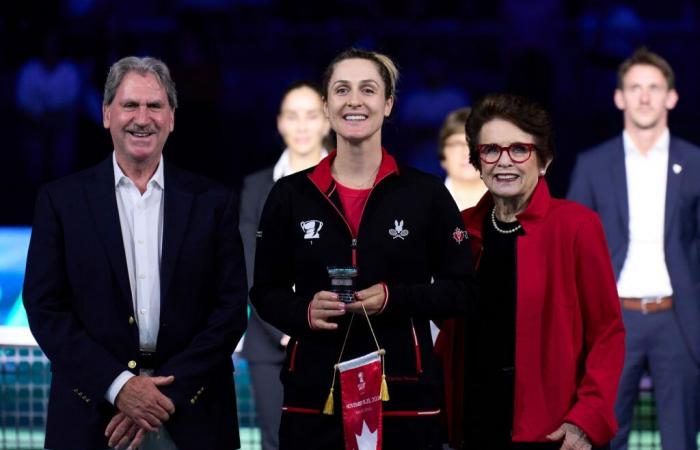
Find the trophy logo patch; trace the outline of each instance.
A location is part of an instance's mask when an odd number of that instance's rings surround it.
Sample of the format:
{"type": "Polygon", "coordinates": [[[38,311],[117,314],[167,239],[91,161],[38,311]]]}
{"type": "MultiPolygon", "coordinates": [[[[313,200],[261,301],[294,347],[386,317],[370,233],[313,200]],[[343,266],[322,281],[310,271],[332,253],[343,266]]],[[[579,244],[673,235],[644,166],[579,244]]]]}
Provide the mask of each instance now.
{"type": "Polygon", "coordinates": [[[359,372],[358,375],[358,386],[357,384],[358,389],[360,392],[364,392],[366,388],[366,383],[364,379],[364,374],[363,372],[359,372]]]}
{"type": "Polygon", "coordinates": [[[319,239],[320,237],[319,233],[323,226],[323,222],[316,220],[309,220],[300,222],[300,226],[304,234],[304,239],[308,240],[313,239],[319,239]]]}

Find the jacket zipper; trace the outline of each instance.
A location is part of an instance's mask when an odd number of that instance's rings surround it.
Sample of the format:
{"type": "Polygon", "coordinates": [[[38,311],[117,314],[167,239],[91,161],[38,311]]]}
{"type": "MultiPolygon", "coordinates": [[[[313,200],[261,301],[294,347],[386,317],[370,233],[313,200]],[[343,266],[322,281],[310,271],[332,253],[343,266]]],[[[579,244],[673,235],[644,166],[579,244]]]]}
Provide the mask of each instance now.
{"type": "Polygon", "coordinates": [[[414,325],[413,318],[410,319],[411,325],[411,329],[414,347],[415,357],[416,370],[417,374],[421,374],[423,372],[421,355],[419,343],[414,325]]]}
{"type": "MultiPolygon", "coordinates": [[[[312,180],[312,183],[338,214],[345,224],[351,236],[351,260],[352,266],[356,268],[358,267],[357,260],[358,237],[354,234],[348,222],[345,217],[328,195],[326,195],[312,180]]],[[[366,206],[376,186],[394,172],[385,175],[374,183],[368,195],[362,210],[359,224],[358,225],[358,232],[363,219],[366,206]]],[[[416,351],[416,366],[419,373],[422,373],[422,368],[420,360],[420,350],[417,344],[417,338],[415,333],[415,329],[413,329],[413,334],[416,351]]],[[[294,345],[290,359],[290,364],[289,371],[294,371],[294,367],[298,343],[298,339],[294,345]]]]}
{"type": "MultiPolygon", "coordinates": [[[[352,265],[357,268],[357,249],[358,237],[354,235],[353,231],[345,217],[335,204],[331,201],[330,197],[323,192],[312,180],[311,182],[334,209],[338,214],[345,224],[351,236],[351,257],[352,265]]],[[[394,172],[392,172],[385,175],[374,183],[368,195],[362,210],[359,224],[358,225],[358,233],[364,215],[364,211],[376,186],[386,178],[394,172]]],[[[330,191],[332,193],[335,188],[330,191]]]]}
{"type": "Polygon", "coordinates": [[[290,362],[288,370],[289,372],[293,372],[295,369],[295,364],[296,356],[298,348],[299,341],[300,340],[296,339],[292,348],[292,354],[291,352],[290,362]]]}
{"type": "Polygon", "coordinates": [[[353,238],[351,243],[352,253],[352,265],[353,267],[357,267],[357,238],[353,238]]]}
{"type": "Polygon", "coordinates": [[[351,248],[352,253],[351,255],[352,259],[352,263],[356,268],[356,256],[357,238],[355,237],[349,224],[344,216],[338,208],[324,192],[312,181],[312,183],[338,214],[345,224],[351,236],[351,248]]]}

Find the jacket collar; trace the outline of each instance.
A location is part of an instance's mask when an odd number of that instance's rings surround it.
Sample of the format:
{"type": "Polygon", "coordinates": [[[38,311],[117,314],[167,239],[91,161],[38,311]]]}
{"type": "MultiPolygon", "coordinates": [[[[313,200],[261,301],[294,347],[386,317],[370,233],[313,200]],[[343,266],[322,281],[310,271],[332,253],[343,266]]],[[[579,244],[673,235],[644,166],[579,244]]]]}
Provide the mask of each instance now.
{"type": "MultiPolygon", "coordinates": [[[[164,189],[164,162],[162,154],[161,154],[158,166],[157,166],[156,170],[147,183],[147,185],[155,184],[157,186],[161,189],[164,189]]],[[[113,151],[112,156],[112,160],[114,172],[114,181],[115,187],[117,187],[126,180],[131,181],[126,174],[124,174],[116,159],[116,151],[113,151]]]]}
{"type": "Polygon", "coordinates": [[[678,139],[670,138],[668,164],[665,209],[665,238],[667,238],[671,228],[671,221],[674,216],[678,198],[680,197],[680,188],[683,177],[687,172],[683,170],[683,165],[685,161],[678,139]]]}
{"type": "MultiPolygon", "coordinates": [[[[683,169],[684,159],[679,140],[672,135],[669,135],[667,181],[666,189],[664,229],[665,237],[667,237],[670,229],[672,220],[679,195],[680,186],[684,174],[683,169]]],[[[624,143],[621,135],[610,141],[615,151],[611,153],[610,168],[610,177],[618,203],[618,211],[621,216],[623,229],[626,234],[629,226],[629,213],[624,143]]]]}
{"type": "MultiPolygon", "coordinates": [[[[291,174],[291,160],[290,151],[287,147],[283,152],[277,162],[273,168],[273,181],[275,182],[283,177],[291,174]]],[[[328,154],[328,152],[325,148],[321,148],[321,158],[325,158],[328,154]]]]}
{"type": "MultiPolygon", "coordinates": [[[[335,181],[332,176],[331,171],[331,166],[337,154],[337,150],[333,150],[329,155],[319,162],[319,164],[308,175],[309,179],[324,193],[328,195],[332,192],[335,186],[335,181]]],[[[394,174],[399,174],[399,169],[394,157],[389,154],[386,149],[382,148],[382,160],[373,187],[388,175],[394,174]]]]}
{"type": "MultiPolygon", "coordinates": [[[[548,209],[551,198],[547,184],[543,177],[539,177],[538,182],[532,195],[530,201],[525,210],[516,216],[526,233],[531,232],[546,214],[548,209]]],[[[470,235],[480,239],[482,238],[482,228],[485,218],[490,214],[494,204],[493,196],[490,192],[486,192],[477,205],[469,210],[469,222],[467,225],[467,230],[470,235]]]]}
{"type": "MultiPolygon", "coordinates": [[[[117,279],[131,312],[133,315],[131,292],[115,193],[115,171],[111,156],[95,167],[93,182],[85,187],[90,208],[117,279]]],[[[161,311],[167,302],[169,289],[177,265],[181,247],[189,221],[189,214],[195,195],[182,172],[163,160],[163,177],[168,180],[168,189],[164,189],[164,207],[161,267],[161,311]]]]}
{"type": "Polygon", "coordinates": [[[123,304],[133,316],[132,292],[130,286],[125,253],[122,237],[115,192],[115,176],[112,155],[94,168],[90,181],[83,186],[88,203],[88,207],[95,222],[95,227],[101,239],[100,240],[106,252],[118,284],[122,292],[124,300],[123,304]]]}

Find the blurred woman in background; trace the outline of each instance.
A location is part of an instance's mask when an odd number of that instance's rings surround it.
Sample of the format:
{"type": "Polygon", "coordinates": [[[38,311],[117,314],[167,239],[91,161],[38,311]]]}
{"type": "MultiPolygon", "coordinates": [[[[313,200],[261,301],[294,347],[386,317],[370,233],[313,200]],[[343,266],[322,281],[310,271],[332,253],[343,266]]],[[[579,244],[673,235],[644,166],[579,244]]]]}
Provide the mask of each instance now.
{"type": "Polygon", "coordinates": [[[453,111],[447,116],[440,130],[438,140],[438,154],[441,164],[447,175],[445,185],[455,200],[460,211],[476,205],[486,191],[486,187],[480,178],[480,174],[470,162],[465,126],[468,117],[471,111],[470,107],[465,107],[453,111]]]}
{"type": "MultiPolygon", "coordinates": [[[[252,285],[255,249],[255,236],[264,204],[274,183],[281,178],[316,165],[327,153],[323,143],[331,129],[324,113],[320,89],[311,82],[300,81],[289,86],[283,95],[277,119],[277,128],[286,148],[275,165],[252,174],[245,178],[241,195],[240,218],[240,231],[244,246],[249,286],[252,285]]],[[[278,435],[282,404],[282,385],[279,377],[289,336],[260,318],[254,307],[251,312],[245,337],[242,354],[249,364],[256,410],[261,430],[262,450],[277,450],[279,445],[278,435]]]]}

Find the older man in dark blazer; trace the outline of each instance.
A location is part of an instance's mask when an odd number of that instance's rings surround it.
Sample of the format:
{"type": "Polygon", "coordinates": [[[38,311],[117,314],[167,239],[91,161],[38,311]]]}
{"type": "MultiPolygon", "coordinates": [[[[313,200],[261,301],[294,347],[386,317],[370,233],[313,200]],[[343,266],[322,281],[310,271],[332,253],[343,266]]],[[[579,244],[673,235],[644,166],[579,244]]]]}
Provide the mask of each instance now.
{"type": "Polygon", "coordinates": [[[664,449],[693,450],[697,448],[696,439],[700,414],[698,403],[700,392],[700,176],[700,149],[670,134],[667,125],[668,111],[674,108],[678,98],[670,65],[662,57],[641,48],[620,66],[614,104],[624,113],[624,131],[622,135],[580,155],[571,182],[569,198],[581,202],[598,212],[603,223],[616,275],[626,331],[626,357],[615,410],[621,428],[612,444],[613,449],[626,449],[640,378],[645,370],[649,370],[653,381],[662,445],[664,449]]]}
{"type": "Polygon", "coordinates": [[[246,326],[246,278],[241,244],[237,228],[237,204],[230,192],[210,180],[172,167],[162,159],[163,146],[174,126],[174,114],[178,99],[167,66],[155,58],[126,57],[113,65],[107,78],[103,108],[104,126],[110,130],[115,151],[99,165],[41,187],[38,197],[25,277],[24,299],[31,330],[53,365],[45,444],[52,449],[101,449],[118,444],[135,446],[143,440],[142,448],[229,449],[239,448],[231,355],[246,326]]]}

